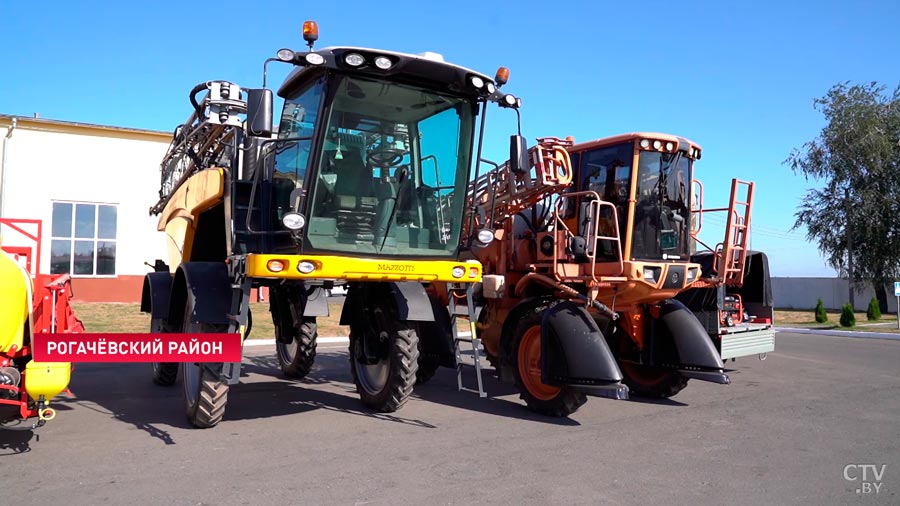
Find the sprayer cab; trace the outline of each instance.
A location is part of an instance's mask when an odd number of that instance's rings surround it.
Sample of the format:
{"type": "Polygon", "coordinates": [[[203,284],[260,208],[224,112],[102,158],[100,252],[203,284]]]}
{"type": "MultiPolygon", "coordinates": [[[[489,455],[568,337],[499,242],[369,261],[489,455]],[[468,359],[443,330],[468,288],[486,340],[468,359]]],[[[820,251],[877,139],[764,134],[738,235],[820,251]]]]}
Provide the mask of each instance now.
{"type": "Polygon", "coordinates": [[[443,57],[433,53],[411,54],[357,47],[331,47],[313,51],[317,28],[305,30],[309,51],[280,50],[275,60],[295,66],[276,92],[285,102],[276,126],[270,110],[273,101],[267,89],[249,91],[247,132],[258,139],[260,166],[245,166],[242,178],[252,183],[255,202],[266,201],[266,208],[248,220],[259,223],[257,231],[285,238],[274,241],[267,253],[339,254],[352,256],[454,259],[458,256],[467,181],[480,152],[487,102],[517,110],[521,99],[498,90],[508,78],[508,69],[501,68],[496,79],[444,61],[443,57]]]}

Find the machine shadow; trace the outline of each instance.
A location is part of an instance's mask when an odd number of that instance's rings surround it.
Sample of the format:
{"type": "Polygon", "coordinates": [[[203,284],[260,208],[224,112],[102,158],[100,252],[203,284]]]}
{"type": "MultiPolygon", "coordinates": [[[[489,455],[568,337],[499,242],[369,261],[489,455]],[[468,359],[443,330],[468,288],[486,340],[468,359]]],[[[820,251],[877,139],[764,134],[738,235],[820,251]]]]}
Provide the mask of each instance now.
{"type": "Polygon", "coordinates": [[[0,457],[7,457],[29,452],[31,451],[31,440],[40,441],[40,436],[34,432],[41,429],[30,430],[26,428],[32,425],[34,421],[28,420],[16,425],[7,423],[7,427],[14,427],[12,430],[0,428],[0,457]]]}
{"type": "Polygon", "coordinates": [[[477,392],[477,382],[473,364],[465,365],[462,371],[462,380],[465,390],[459,391],[456,368],[439,367],[433,378],[424,384],[416,385],[413,395],[422,400],[456,408],[497,416],[561,426],[580,426],[581,424],[570,417],[551,417],[530,411],[518,396],[518,392],[513,385],[501,382],[496,376],[494,369],[486,365],[482,366],[482,386],[487,396],[481,399],[477,392]],[[500,397],[514,396],[515,400],[508,400],[500,397]]]}
{"type": "MultiPolygon", "coordinates": [[[[515,388],[496,379],[493,375],[494,370],[485,365],[483,372],[484,387],[488,395],[488,398],[479,398],[477,393],[466,391],[458,391],[455,374],[456,369],[439,368],[434,377],[424,385],[416,385],[411,398],[457,408],[499,416],[563,425],[579,425],[574,420],[545,417],[527,410],[523,404],[498,398],[500,396],[517,395],[515,388]]],[[[348,393],[351,406],[378,418],[385,417],[382,413],[369,412],[359,402],[350,371],[349,357],[346,351],[330,350],[330,353],[321,353],[317,355],[315,368],[307,377],[293,382],[312,384],[327,383],[343,389],[348,393]]],[[[278,361],[274,356],[245,356],[242,371],[283,379],[280,373],[278,361]]],[[[464,386],[475,389],[477,385],[474,375],[474,370],[464,370],[464,386]]]]}
{"type": "MultiPolygon", "coordinates": [[[[367,409],[359,400],[351,375],[346,351],[331,350],[318,353],[313,371],[303,379],[284,378],[273,353],[264,353],[260,351],[244,354],[241,384],[231,386],[228,404],[222,423],[293,415],[321,409],[416,427],[431,429],[437,427],[427,421],[402,416],[402,409],[396,413],[380,413],[367,409]]],[[[73,395],[60,397],[53,403],[60,412],[70,409],[89,409],[109,416],[143,431],[167,445],[176,444],[175,433],[181,430],[193,430],[185,415],[182,402],[181,377],[172,387],[152,384],[150,365],[142,363],[86,363],[77,365],[70,387],[73,395]]],[[[472,391],[457,390],[456,369],[440,368],[429,382],[415,387],[412,398],[450,407],[497,416],[560,426],[580,426],[579,422],[569,417],[558,418],[545,416],[528,410],[512,385],[500,382],[489,366],[483,369],[483,385],[488,397],[482,398],[472,391]]],[[[29,438],[22,436],[8,436],[0,441],[16,438],[4,446],[0,442],[0,450],[27,451],[29,438]]],[[[673,406],[687,406],[671,399],[633,399],[634,401],[673,406]]],[[[463,370],[464,387],[476,387],[474,372],[468,367],[463,370]]]]}
{"type": "MultiPolygon", "coordinates": [[[[427,384],[415,386],[414,395],[428,401],[469,410],[495,415],[558,425],[581,425],[570,417],[558,418],[542,415],[528,410],[523,401],[519,400],[518,392],[512,384],[501,382],[497,376],[494,369],[489,366],[482,366],[483,387],[488,397],[480,399],[475,391],[458,391],[456,369],[440,367],[434,377],[427,384]],[[500,399],[507,396],[514,396],[516,400],[500,399]]],[[[685,407],[689,405],[673,399],[642,397],[632,395],[625,402],[677,407],[685,407]]],[[[477,386],[473,364],[469,363],[463,370],[463,387],[475,390],[477,386]]],[[[588,402],[601,399],[588,396],[588,402]]]]}
{"type": "Polygon", "coordinates": [[[663,406],[680,407],[688,407],[688,404],[669,398],[658,398],[642,397],[631,395],[627,401],[628,402],[633,402],[643,404],[650,404],[663,406]]]}
{"type": "MultiPolygon", "coordinates": [[[[274,357],[254,355],[245,356],[242,368],[242,381],[251,380],[230,387],[228,405],[222,422],[284,416],[322,409],[424,428],[436,428],[429,423],[392,414],[370,412],[356,399],[345,356],[320,354],[313,370],[307,377],[300,380],[287,379],[282,376],[274,357]],[[342,390],[338,393],[303,386],[330,384],[342,390]]],[[[168,445],[176,444],[172,429],[193,430],[185,415],[182,402],[181,375],[173,386],[153,385],[149,363],[86,363],[77,365],[78,373],[73,375],[70,388],[73,393],[71,397],[61,397],[53,402],[58,409],[89,409],[129,424],[168,445]]]]}
{"type": "MultiPolygon", "coordinates": [[[[483,369],[484,388],[488,394],[488,398],[481,398],[475,393],[457,390],[455,369],[439,368],[435,376],[428,383],[415,386],[412,398],[456,408],[510,418],[514,418],[558,425],[581,425],[570,418],[556,418],[546,417],[530,411],[523,404],[499,398],[497,396],[517,395],[515,387],[500,382],[493,377],[493,369],[487,368],[483,369]]],[[[366,414],[374,418],[387,419],[396,418],[391,415],[369,411],[360,404],[350,372],[349,358],[346,352],[334,350],[328,353],[316,355],[316,365],[310,375],[301,380],[294,380],[300,383],[326,383],[334,385],[345,390],[350,397],[341,397],[345,401],[349,401],[349,406],[330,406],[330,409],[338,408],[342,411],[348,407],[353,411],[366,414]]],[[[251,356],[245,358],[243,370],[247,372],[281,378],[277,359],[273,356],[251,356]]],[[[474,371],[463,370],[465,387],[476,388],[474,371]]]]}

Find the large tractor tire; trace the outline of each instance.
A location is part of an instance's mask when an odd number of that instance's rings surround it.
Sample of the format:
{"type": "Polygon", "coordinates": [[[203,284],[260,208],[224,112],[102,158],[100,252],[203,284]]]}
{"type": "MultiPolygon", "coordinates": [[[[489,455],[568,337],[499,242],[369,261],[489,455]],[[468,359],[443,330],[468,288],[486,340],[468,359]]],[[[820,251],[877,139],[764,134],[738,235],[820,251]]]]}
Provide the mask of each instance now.
{"type": "Polygon", "coordinates": [[[289,378],[299,379],[304,377],[311,371],[316,357],[317,335],[317,325],[315,317],[304,317],[296,328],[296,336],[291,338],[290,344],[283,342],[279,323],[275,321],[276,341],[276,353],[282,373],[289,378]]]}
{"type": "MultiPolygon", "coordinates": [[[[176,383],[179,369],[179,363],[160,363],[155,362],[151,363],[153,383],[163,386],[171,386],[176,383]]],[[[157,334],[165,332],[161,318],[151,319],[150,330],[150,334],[157,334]]]]}
{"type": "Polygon", "coordinates": [[[677,371],[622,361],[619,366],[624,377],[623,381],[629,388],[630,394],[637,397],[656,398],[669,398],[677,394],[686,387],[689,380],[677,371]]]}
{"type": "Polygon", "coordinates": [[[433,378],[437,371],[440,365],[431,360],[419,360],[416,375],[416,384],[424,384],[433,378]]]}
{"type": "MultiPolygon", "coordinates": [[[[499,374],[499,368],[500,362],[499,357],[490,353],[484,345],[482,345],[482,351],[484,356],[491,367],[494,368],[496,373],[499,374]]],[[[476,320],[478,325],[476,325],[476,336],[480,338],[478,326],[487,323],[488,311],[487,305],[480,310],[476,320]]]]}
{"type": "Polygon", "coordinates": [[[509,358],[519,395],[531,411],[549,416],[558,417],[570,416],[587,401],[587,396],[570,388],[544,384],[541,380],[541,316],[545,307],[539,306],[527,311],[517,323],[513,332],[509,358]]]}
{"type": "Polygon", "coordinates": [[[376,306],[355,317],[355,321],[351,324],[349,352],[352,376],[363,405],[380,412],[393,412],[401,408],[407,401],[412,392],[417,379],[419,348],[419,339],[414,325],[407,322],[394,320],[390,310],[382,306],[376,306]],[[374,356],[367,360],[364,348],[364,340],[374,348],[369,353],[374,356]]]}
{"type": "MultiPolygon", "coordinates": [[[[186,413],[191,424],[199,428],[208,428],[216,426],[223,418],[225,411],[229,389],[228,383],[217,372],[217,364],[190,363],[186,362],[182,364],[182,380],[186,413]]],[[[194,311],[192,297],[188,295],[186,305],[182,328],[184,333],[228,333],[227,325],[216,325],[191,322],[191,316],[194,311]]]]}

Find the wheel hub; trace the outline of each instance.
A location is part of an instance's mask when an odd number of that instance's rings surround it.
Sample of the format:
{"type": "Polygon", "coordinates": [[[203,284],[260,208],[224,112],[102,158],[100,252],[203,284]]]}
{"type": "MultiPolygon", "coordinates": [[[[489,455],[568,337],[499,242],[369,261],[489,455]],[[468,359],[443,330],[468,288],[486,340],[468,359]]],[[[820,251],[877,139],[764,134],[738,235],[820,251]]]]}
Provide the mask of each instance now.
{"type": "Polygon", "coordinates": [[[544,384],[542,380],[541,367],[541,339],[540,326],[535,326],[528,329],[522,337],[518,351],[518,364],[519,374],[525,387],[532,396],[540,400],[551,400],[559,394],[561,389],[555,386],[544,384]]]}
{"type": "MultiPolygon", "coordinates": [[[[354,362],[359,380],[360,384],[365,391],[371,395],[375,395],[382,391],[387,383],[390,373],[389,360],[386,358],[370,363],[364,363],[358,359],[354,362]]],[[[363,348],[362,343],[357,342],[357,348],[363,348]]]]}

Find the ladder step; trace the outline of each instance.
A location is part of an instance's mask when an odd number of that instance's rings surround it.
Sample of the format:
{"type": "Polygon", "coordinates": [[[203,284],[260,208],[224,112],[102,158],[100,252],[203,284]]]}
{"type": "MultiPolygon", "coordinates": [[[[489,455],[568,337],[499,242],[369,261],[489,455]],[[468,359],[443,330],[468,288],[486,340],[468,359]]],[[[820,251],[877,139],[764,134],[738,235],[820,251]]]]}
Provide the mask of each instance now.
{"type": "Polygon", "coordinates": [[[487,396],[484,390],[483,385],[480,355],[480,349],[481,343],[474,332],[465,332],[464,336],[458,326],[457,318],[461,317],[470,321],[470,327],[475,318],[476,308],[470,303],[473,299],[474,285],[469,285],[464,291],[460,289],[451,289],[449,309],[457,366],[458,389],[476,392],[483,398],[487,396]],[[471,352],[474,359],[475,374],[477,382],[477,390],[464,387],[462,379],[462,366],[471,366],[471,364],[464,364],[462,360],[462,351],[460,345],[463,341],[471,344],[471,352]],[[464,304],[458,304],[456,295],[465,292],[464,304]]]}

